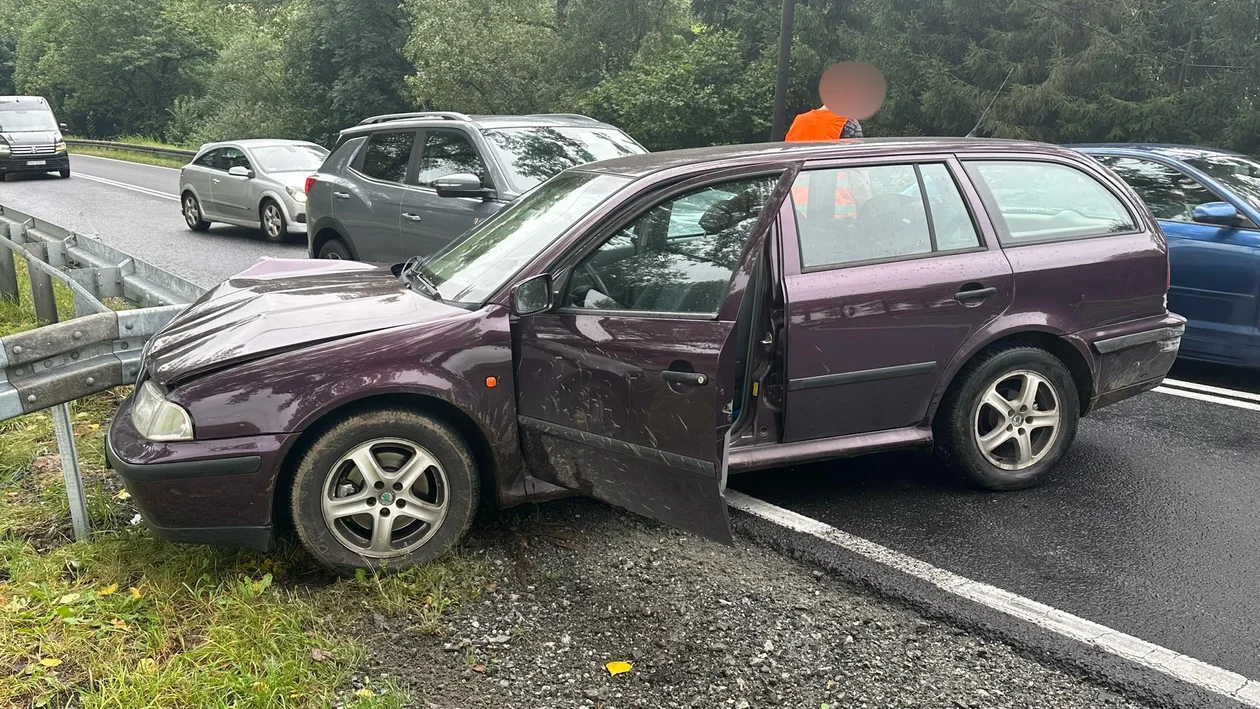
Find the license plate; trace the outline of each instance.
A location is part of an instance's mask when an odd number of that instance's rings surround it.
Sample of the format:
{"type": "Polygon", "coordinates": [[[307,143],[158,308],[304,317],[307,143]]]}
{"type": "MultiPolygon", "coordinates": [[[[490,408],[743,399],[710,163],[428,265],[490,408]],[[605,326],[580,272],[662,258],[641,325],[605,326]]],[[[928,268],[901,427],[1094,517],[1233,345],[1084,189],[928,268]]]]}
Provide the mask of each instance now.
{"type": "Polygon", "coordinates": [[[47,164],[47,160],[30,160],[26,162],[26,166],[43,166],[47,164]]]}

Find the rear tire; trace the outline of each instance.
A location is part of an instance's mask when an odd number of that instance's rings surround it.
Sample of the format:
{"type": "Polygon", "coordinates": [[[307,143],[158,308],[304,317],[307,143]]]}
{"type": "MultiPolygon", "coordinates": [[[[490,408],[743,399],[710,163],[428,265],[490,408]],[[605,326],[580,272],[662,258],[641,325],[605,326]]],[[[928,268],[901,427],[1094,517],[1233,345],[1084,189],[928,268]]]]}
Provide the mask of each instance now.
{"type": "Polygon", "coordinates": [[[1030,487],[1042,481],[1057,464],[1075,437],[1080,411],[1078,387],[1066,365],[1051,353],[1035,347],[1014,345],[983,353],[964,368],[943,400],[934,425],[938,454],[959,474],[974,485],[989,490],[1015,490],[1030,487]]]}
{"type": "Polygon", "coordinates": [[[277,203],[270,199],[266,199],[262,202],[259,213],[262,235],[271,243],[282,243],[288,239],[288,227],[283,212],[277,203]]]}
{"type": "Polygon", "coordinates": [[[318,258],[325,259],[332,259],[351,260],[352,256],[345,242],[339,238],[333,238],[324,243],[319,249],[318,258]]]}
{"type": "Polygon", "coordinates": [[[294,478],[290,506],[293,523],[304,546],[323,565],[343,575],[358,569],[395,571],[431,562],[448,552],[469,530],[479,502],[479,480],[475,461],[466,443],[449,425],[435,417],[405,408],[382,408],[352,415],[324,431],[303,455],[294,478]]]}
{"type": "Polygon", "coordinates": [[[210,222],[205,220],[198,201],[196,197],[191,193],[185,193],[182,202],[182,210],[186,223],[190,230],[197,232],[205,232],[210,226],[210,222]]]}

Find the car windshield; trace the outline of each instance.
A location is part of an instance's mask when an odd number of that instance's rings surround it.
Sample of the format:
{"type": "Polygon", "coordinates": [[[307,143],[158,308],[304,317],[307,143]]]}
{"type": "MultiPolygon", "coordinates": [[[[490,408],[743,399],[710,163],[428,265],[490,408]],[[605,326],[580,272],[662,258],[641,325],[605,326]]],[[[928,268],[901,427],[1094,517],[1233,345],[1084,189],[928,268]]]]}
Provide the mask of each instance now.
{"type": "Polygon", "coordinates": [[[527,127],[483,130],[484,134],[500,154],[510,180],[518,190],[525,191],[570,167],[595,161],[647,152],[623,132],[610,128],[560,127],[527,127]]]}
{"type": "Polygon", "coordinates": [[[46,109],[32,109],[28,110],[0,110],[0,131],[12,132],[56,131],[57,127],[53,114],[46,109]]]}
{"type": "Polygon", "coordinates": [[[465,303],[482,303],[530,261],[547,248],[569,228],[629,182],[629,177],[583,172],[563,173],[544,183],[436,255],[422,267],[444,300],[465,303]]]}
{"type": "Polygon", "coordinates": [[[328,154],[328,150],[312,145],[273,145],[263,147],[253,148],[252,152],[263,172],[269,173],[303,171],[317,171],[328,154]]]}
{"type": "Polygon", "coordinates": [[[1260,209],[1260,164],[1244,157],[1218,154],[1185,159],[1188,164],[1213,178],[1243,199],[1256,209],[1260,209]]]}

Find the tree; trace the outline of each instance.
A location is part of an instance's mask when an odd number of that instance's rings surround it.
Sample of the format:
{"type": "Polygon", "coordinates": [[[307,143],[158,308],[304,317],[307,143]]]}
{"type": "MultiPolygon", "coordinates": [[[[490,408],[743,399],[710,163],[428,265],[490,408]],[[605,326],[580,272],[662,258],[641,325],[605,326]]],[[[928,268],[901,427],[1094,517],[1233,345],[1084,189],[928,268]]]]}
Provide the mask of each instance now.
{"type": "Polygon", "coordinates": [[[43,0],[19,39],[14,77],[18,91],[46,96],[57,109],[60,117],[88,136],[111,137],[124,132],[159,136],[170,119],[167,110],[178,97],[200,92],[205,66],[214,57],[207,38],[196,29],[171,22],[159,0],[96,0],[90,4],[82,0],[43,0]]]}

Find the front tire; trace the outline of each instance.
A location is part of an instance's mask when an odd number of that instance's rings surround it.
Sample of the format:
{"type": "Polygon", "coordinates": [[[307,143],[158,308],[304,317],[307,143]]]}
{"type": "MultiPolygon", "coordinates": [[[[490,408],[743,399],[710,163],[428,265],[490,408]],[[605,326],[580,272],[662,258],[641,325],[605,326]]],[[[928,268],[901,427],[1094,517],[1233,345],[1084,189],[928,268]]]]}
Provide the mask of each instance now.
{"type": "Polygon", "coordinates": [[[68,179],[71,174],[70,168],[68,166],[60,169],[58,173],[61,179],[68,179]]]}
{"type": "Polygon", "coordinates": [[[942,403],[935,426],[938,453],[955,470],[973,484],[988,490],[1015,490],[1030,487],[1042,481],[1059,461],[1075,437],[1080,412],[1079,395],[1073,377],[1063,362],[1048,351],[1028,346],[1011,346],[984,353],[963,370],[942,403]]]}
{"type": "Polygon", "coordinates": [[[269,199],[263,202],[260,211],[260,222],[262,226],[262,234],[270,243],[282,243],[288,239],[288,227],[283,213],[278,204],[269,199]]]}
{"type": "Polygon", "coordinates": [[[291,503],[292,518],[301,542],[320,563],[339,573],[352,573],[356,568],[394,571],[431,562],[449,551],[466,533],[474,517],[480,495],[476,464],[466,443],[448,424],[434,417],[405,408],[382,408],[350,416],[323,432],[300,460],[293,484],[291,503]]]}
{"type": "Polygon", "coordinates": [[[189,229],[196,232],[205,232],[210,226],[210,222],[205,220],[198,201],[196,197],[190,193],[186,193],[183,197],[182,206],[182,210],[184,218],[189,229]]]}

